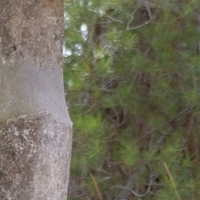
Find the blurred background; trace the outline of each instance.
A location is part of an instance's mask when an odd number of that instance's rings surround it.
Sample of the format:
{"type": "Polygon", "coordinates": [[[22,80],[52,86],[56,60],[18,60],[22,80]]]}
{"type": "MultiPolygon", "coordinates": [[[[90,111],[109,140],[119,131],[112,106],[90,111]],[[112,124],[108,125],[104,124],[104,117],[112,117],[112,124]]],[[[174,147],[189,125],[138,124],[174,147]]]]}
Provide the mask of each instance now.
{"type": "Polygon", "coordinates": [[[200,93],[200,4],[198,0],[91,0],[65,0],[65,24],[64,71],[66,98],[74,128],[73,132],[73,148],[70,183],[68,200],[189,200],[195,200],[200,199],[200,93]]]}

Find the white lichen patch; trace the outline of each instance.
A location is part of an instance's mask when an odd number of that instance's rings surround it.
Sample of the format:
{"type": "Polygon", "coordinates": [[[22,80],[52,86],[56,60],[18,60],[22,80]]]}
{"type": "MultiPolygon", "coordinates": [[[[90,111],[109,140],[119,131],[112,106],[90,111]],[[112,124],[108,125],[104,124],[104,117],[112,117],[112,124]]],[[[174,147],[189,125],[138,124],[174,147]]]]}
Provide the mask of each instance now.
{"type": "Polygon", "coordinates": [[[65,124],[55,121],[51,115],[47,113],[41,113],[37,115],[21,116],[13,118],[4,123],[0,123],[0,187],[1,185],[0,194],[0,199],[18,199],[31,200],[35,199],[48,200],[65,200],[66,198],[69,172],[69,168],[71,149],[71,127],[69,127],[65,124]]]}

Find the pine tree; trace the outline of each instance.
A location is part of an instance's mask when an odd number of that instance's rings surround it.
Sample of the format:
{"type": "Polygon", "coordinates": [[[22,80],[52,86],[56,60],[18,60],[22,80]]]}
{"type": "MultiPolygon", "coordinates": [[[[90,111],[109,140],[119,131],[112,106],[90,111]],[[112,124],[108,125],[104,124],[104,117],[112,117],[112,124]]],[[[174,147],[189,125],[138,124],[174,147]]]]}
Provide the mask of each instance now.
{"type": "Polygon", "coordinates": [[[199,103],[199,65],[200,61],[199,52],[199,1],[134,1],[130,0],[122,1],[97,1],[80,1],[66,2],[66,15],[65,44],[69,54],[65,57],[66,65],[71,67],[65,68],[66,86],[69,106],[74,124],[74,146],[72,159],[71,174],[70,199],[88,199],[141,199],[146,200],[199,199],[200,195],[198,191],[199,183],[199,164],[200,160],[199,153],[200,138],[199,129],[200,114],[199,103]]]}

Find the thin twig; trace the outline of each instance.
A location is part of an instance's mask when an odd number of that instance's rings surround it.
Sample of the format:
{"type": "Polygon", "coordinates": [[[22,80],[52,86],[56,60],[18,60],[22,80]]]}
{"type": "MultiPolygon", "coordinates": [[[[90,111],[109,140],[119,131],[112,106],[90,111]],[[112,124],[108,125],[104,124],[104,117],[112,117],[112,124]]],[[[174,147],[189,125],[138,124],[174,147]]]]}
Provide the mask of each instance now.
{"type": "Polygon", "coordinates": [[[192,108],[188,108],[184,110],[171,119],[163,123],[159,126],[153,130],[147,133],[138,139],[142,139],[147,136],[158,130],[158,129],[171,122],[182,115],[191,110],[195,107],[193,106],[192,108]]]}
{"type": "Polygon", "coordinates": [[[168,133],[172,130],[171,126],[166,132],[167,133],[162,134],[160,138],[155,142],[155,145],[154,143],[152,148],[155,149],[159,147],[161,144],[162,146],[162,144],[167,136],[170,134],[168,133]]]}
{"type": "Polygon", "coordinates": [[[145,6],[148,13],[149,19],[149,20],[145,22],[144,23],[134,27],[130,27],[130,25],[134,19],[134,16],[139,7],[138,5],[137,9],[134,10],[131,16],[131,18],[128,23],[127,26],[127,30],[133,30],[138,29],[152,22],[156,15],[155,13],[153,17],[150,9],[146,1],[145,6]]]}
{"type": "Polygon", "coordinates": [[[123,24],[123,21],[116,19],[115,19],[112,17],[108,15],[107,17],[113,21],[113,22],[117,22],[123,24]]]}
{"type": "Polygon", "coordinates": [[[167,165],[165,164],[167,163],[163,163],[164,166],[166,170],[172,184],[176,194],[178,200],[181,200],[178,192],[174,181],[172,176],[169,170],[167,165]]]}
{"type": "Polygon", "coordinates": [[[153,180],[153,176],[155,175],[150,175],[150,179],[148,185],[148,187],[145,193],[144,194],[140,194],[133,190],[128,186],[129,187],[125,186],[121,186],[119,185],[112,187],[112,189],[115,188],[120,188],[124,190],[127,190],[134,195],[139,198],[142,197],[146,196],[150,191],[152,186],[153,180]]]}
{"type": "Polygon", "coordinates": [[[90,175],[95,186],[97,192],[100,200],[103,200],[101,193],[99,189],[98,184],[95,179],[93,175],[91,173],[90,175]]]}
{"type": "Polygon", "coordinates": [[[134,19],[134,16],[136,12],[139,8],[139,4],[136,9],[132,12],[130,19],[127,25],[127,31],[129,28],[131,23],[134,19]]]}

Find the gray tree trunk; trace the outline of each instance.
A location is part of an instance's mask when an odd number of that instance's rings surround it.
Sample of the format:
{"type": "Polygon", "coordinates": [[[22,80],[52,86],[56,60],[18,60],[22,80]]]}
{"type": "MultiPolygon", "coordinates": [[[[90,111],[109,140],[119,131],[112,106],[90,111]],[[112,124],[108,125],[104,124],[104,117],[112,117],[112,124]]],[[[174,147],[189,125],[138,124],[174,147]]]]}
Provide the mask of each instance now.
{"type": "Polygon", "coordinates": [[[71,148],[71,123],[65,102],[64,93],[62,71],[62,52],[63,30],[63,0],[0,0],[0,200],[66,200],[68,183],[71,148]]]}

